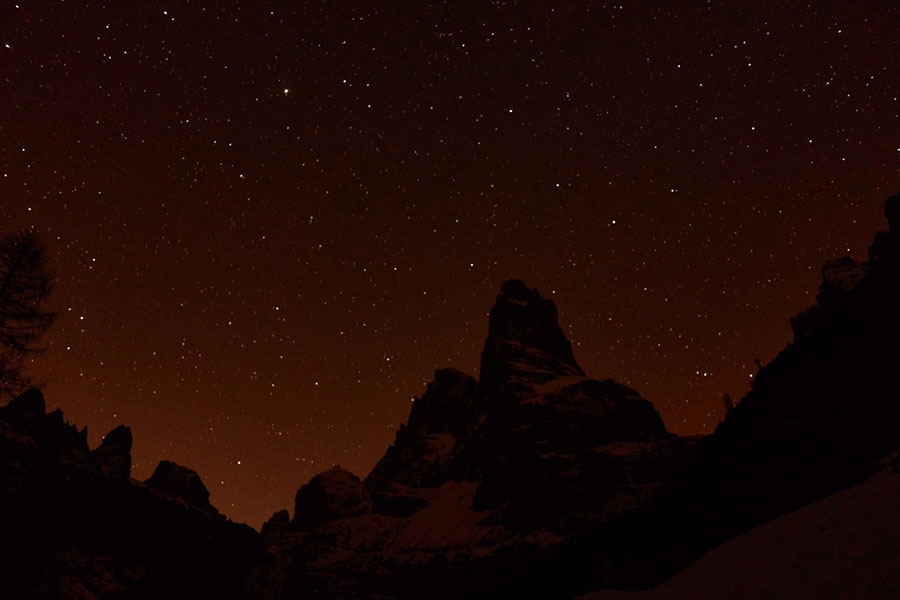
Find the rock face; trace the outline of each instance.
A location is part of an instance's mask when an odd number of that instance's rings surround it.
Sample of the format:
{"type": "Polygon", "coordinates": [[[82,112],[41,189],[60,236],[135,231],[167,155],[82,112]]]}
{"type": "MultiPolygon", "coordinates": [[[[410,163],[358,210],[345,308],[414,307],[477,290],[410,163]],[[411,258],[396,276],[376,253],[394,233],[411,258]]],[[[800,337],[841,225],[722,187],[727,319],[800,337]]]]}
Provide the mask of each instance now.
{"type": "Polygon", "coordinates": [[[837,306],[841,301],[856,285],[866,275],[866,267],[858,263],[850,257],[845,256],[825,263],[822,268],[822,275],[823,279],[817,299],[819,306],[825,309],[831,309],[837,306]]]}
{"type": "Polygon", "coordinates": [[[848,297],[848,293],[865,277],[869,265],[865,263],[861,264],[848,256],[846,256],[826,262],[821,268],[822,280],[816,299],[816,304],[798,315],[790,319],[796,342],[811,332],[824,326],[831,316],[837,313],[848,297]]]}
{"type": "Polygon", "coordinates": [[[305,525],[282,528],[269,538],[273,561],[254,574],[255,590],[262,597],[527,597],[570,597],[591,589],[654,586],[717,545],[750,528],[869,476],[882,456],[900,446],[900,387],[893,373],[900,361],[900,241],[900,194],[885,206],[891,230],[878,234],[864,265],[847,258],[826,263],[816,306],[793,319],[796,339],[776,359],[759,372],[752,390],[710,437],[685,439],[669,435],[654,407],[634,390],[610,380],[595,380],[583,374],[559,325],[556,307],[518,279],[504,283],[491,312],[479,380],[451,369],[438,370],[389,449],[363,483],[372,501],[370,510],[352,480],[353,516],[340,507],[347,501],[305,485],[298,494],[319,499],[297,503],[309,515],[336,513],[340,518],[303,518],[305,525]]]}
{"type": "Polygon", "coordinates": [[[489,331],[481,357],[480,378],[482,386],[491,387],[507,385],[517,385],[540,384],[562,376],[585,376],[575,360],[571,346],[558,323],[557,310],[553,302],[540,296],[536,289],[530,289],[520,280],[509,280],[503,284],[494,307],[489,312],[489,331]]]}
{"type": "Polygon", "coordinates": [[[665,504],[682,510],[676,519],[673,510],[661,515],[658,521],[686,544],[676,551],[692,557],[749,528],[823,496],[861,481],[871,474],[880,458],[900,447],[900,387],[895,373],[900,360],[900,257],[900,234],[895,217],[900,196],[893,196],[885,207],[892,229],[877,234],[866,263],[858,264],[847,258],[825,264],[817,305],[793,319],[795,340],[758,373],[751,390],[710,437],[702,442],[697,458],[664,497],[665,504]],[[684,535],[689,531],[703,531],[703,535],[684,535]]]}
{"type": "Polygon", "coordinates": [[[265,539],[283,535],[290,525],[291,518],[289,513],[285,508],[274,513],[262,526],[260,534],[265,539]]]}
{"type": "Polygon", "coordinates": [[[900,447],[900,386],[895,375],[900,356],[900,194],[885,205],[890,231],[877,233],[866,264],[844,258],[826,263],[816,305],[793,319],[795,340],[756,376],[753,387],[709,437],[681,438],[669,434],[654,407],[634,390],[610,379],[592,379],[582,372],[560,327],[556,307],[518,279],[504,283],[491,312],[479,380],[453,369],[438,370],[388,450],[364,481],[338,466],[314,477],[296,492],[293,520],[285,509],[274,514],[262,529],[267,551],[262,557],[260,536],[248,528],[230,523],[209,504],[209,494],[196,472],[164,460],[144,485],[129,479],[131,433],[118,427],[92,452],[85,433],[63,421],[61,410],[46,415],[43,395],[32,389],[0,409],[0,524],[5,560],[0,562],[0,579],[10,597],[115,597],[374,598],[563,598],[598,589],[634,589],[657,585],[711,549],[749,529],[867,478],[879,468],[879,459],[900,447]]]}
{"type": "Polygon", "coordinates": [[[420,432],[427,435],[435,435],[448,434],[457,439],[462,439],[480,416],[483,409],[477,405],[477,382],[474,378],[454,369],[442,369],[435,371],[433,380],[428,386],[423,396],[414,401],[406,426],[411,430],[420,432]]]}
{"type": "Polygon", "coordinates": [[[415,488],[436,488],[453,478],[461,479],[465,474],[466,466],[455,462],[456,451],[468,442],[482,413],[477,393],[477,381],[472,377],[454,369],[435,370],[434,378],[422,396],[414,400],[407,424],[401,425],[396,435],[396,440],[366,479],[366,486],[372,498],[375,512],[395,516],[408,516],[428,503],[415,492],[415,488]]]}
{"type": "Polygon", "coordinates": [[[131,451],[133,440],[130,428],[121,424],[105,436],[100,446],[92,451],[92,455],[106,477],[128,479],[131,473],[131,451]]]}
{"type": "Polygon", "coordinates": [[[320,524],[363,514],[371,510],[371,500],[364,486],[358,477],[336,465],[330,470],[315,476],[311,481],[300,488],[296,494],[294,518],[291,523],[292,527],[301,530],[309,530],[320,524]]]}
{"type": "Polygon", "coordinates": [[[121,426],[109,433],[99,447],[90,451],[86,434],[65,422],[61,410],[46,414],[43,395],[37,390],[28,390],[0,410],[0,548],[4,557],[0,564],[4,598],[65,598],[238,597],[244,578],[262,553],[261,540],[249,526],[233,524],[217,513],[195,509],[167,494],[129,479],[131,431],[121,426]]]}
{"type": "MultiPolygon", "coordinates": [[[[610,380],[592,380],[581,370],[561,329],[555,305],[519,280],[504,282],[490,315],[488,335],[482,357],[482,381],[454,369],[438,369],[422,396],[414,400],[407,423],[399,428],[394,442],[363,483],[340,468],[316,476],[297,492],[294,521],[285,530],[275,521],[268,527],[272,551],[292,558],[282,563],[281,575],[258,574],[258,580],[283,582],[284,597],[306,594],[360,598],[382,593],[387,597],[455,596],[471,594],[473,589],[534,593],[540,585],[535,571],[521,573],[512,585],[508,574],[517,573],[533,560],[562,561],[563,551],[581,532],[604,525],[623,510],[649,506],[665,474],[693,450],[694,440],[678,439],[668,433],[654,407],[634,390],[610,380]]],[[[616,546],[607,539],[604,552],[614,556],[616,546]]]]}
{"type": "Polygon", "coordinates": [[[209,503],[209,493],[198,474],[193,470],[163,459],[158,465],[153,474],[145,482],[148,488],[154,489],[178,498],[195,507],[215,513],[219,512],[209,503]]]}
{"type": "Polygon", "coordinates": [[[557,530],[572,521],[572,514],[593,511],[609,499],[603,495],[616,486],[619,474],[596,450],[617,442],[654,442],[671,438],[656,410],[635,391],[611,380],[599,381],[586,377],[574,358],[570,344],[561,330],[555,305],[517,279],[505,282],[490,313],[489,331],[482,357],[482,377],[478,394],[485,409],[484,420],[473,435],[473,441],[462,456],[478,465],[480,482],[475,499],[476,510],[504,507],[504,522],[509,526],[524,527],[551,526],[557,530]]]}
{"type": "Polygon", "coordinates": [[[26,419],[34,423],[34,422],[42,420],[46,412],[45,400],[43,395],[38,389],[32,388],[24,392],[10,401],[5,408],[6,418],[19,420],[26,419]]]}

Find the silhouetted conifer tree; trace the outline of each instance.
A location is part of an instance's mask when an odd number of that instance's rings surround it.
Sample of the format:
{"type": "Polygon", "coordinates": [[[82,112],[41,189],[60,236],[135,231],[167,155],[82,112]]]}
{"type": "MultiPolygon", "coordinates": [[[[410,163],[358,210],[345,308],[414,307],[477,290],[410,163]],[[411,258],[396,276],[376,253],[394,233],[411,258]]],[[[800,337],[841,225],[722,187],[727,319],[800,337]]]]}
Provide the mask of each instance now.
{"type": "Polygon", "coordinates": [[[52,278],[46,266],[46,248],[32,231],[9,234],[0,239],[0,394],[15,395],[31,385],[31,380],[25,373],[25,364],[28,358],[42,350],[36,343],[54,321],[54,314],[43,310],[42,306],[49,295],[52,287],[52,278]]]}

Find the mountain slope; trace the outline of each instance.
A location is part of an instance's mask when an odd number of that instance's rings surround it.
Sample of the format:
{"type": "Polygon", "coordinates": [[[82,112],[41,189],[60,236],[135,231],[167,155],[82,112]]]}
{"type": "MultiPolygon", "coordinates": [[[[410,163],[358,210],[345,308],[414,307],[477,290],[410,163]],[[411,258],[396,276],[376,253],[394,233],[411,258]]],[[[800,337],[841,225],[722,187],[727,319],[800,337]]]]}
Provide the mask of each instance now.
{"type": "Polygon", "coordinates": [[[130,479],[132,437],[127,427],[115,428],[93,452],[87,445],[87,434],[66,423],[60,410],[47,414],[42,393],[31,389],[0,409],[0,544],[4,558],[0,565],[3,596],[11,598],[136,598],[237,597],[242,581],[261,555],[262,545],[252,528],[230,522],[208,503],[208,493],[196,473],[173,463],[163,462],[150,479],[143,483],[130,479]]]}
{"type": "Polygon", "coordinates": [[[668,485],[654,520],[669,533],[671,555],[663,560],[674,572],[711,548],[759,524],[866,479],[877,469],[877,461],[900,446],[900,385],[895,374],[900,355],[900,193],[888,199],[884,209],[891,229],[877,234],[869,252],[869,262],[857,265],[847,258],[825,264],[817,305],[794,318],[795,339],[770,363],[759,371],[752,389],[712,434],[699,443],[696,460],[668,485]]]}
{"type": "Polygon", "coordinates": [[[864,482],[813,503],[751,530],[717,547],[655,589],[637,592],[607,591],[583,595],[578,600],[672,600],[702,598],[728,598],[732,600],[814,598],[849,598],[877,600],[900,597],[900,484],[900,465],[896,452],[880,471],[864,482]]]}

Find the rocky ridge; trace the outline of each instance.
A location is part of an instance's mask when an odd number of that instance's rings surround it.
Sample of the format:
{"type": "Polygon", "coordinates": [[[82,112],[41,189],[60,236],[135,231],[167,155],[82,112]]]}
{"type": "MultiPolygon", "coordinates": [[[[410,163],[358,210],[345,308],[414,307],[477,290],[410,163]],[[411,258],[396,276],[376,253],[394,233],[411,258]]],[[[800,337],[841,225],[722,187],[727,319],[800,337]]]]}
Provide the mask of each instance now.
{"type": "Polygon", "coordinates": [[[343,486],[356,511],[303,529],[280,513],[267,525],[272,562],[256,572],[249,588],[252,597],[492,597],[498,594],[540,598],[569,597],[589,589],[651,587],[685,567],[704,552],[761,523],[864,480],[878,468],[878,459],[900,446],[898,388],[892,369],[900,357],[900,194],[884,205],[890,228],[877,234],[865,264],[845,258],[826,263],[816,306],[792,319],[795,340],[756,376],[753,388],[711,436],[682,439],[668,433],[654,408],[635,391],[614,381],[590,379],[580,368],[558,323],[555,305],[519,280],[505,282],[490,315],[479,380],[453,369],[438,370],[390,448],[361,485],[343,486]]]}
{"type": "Polygon", "coordinates": [[[262,546],[258,535],[249,527],[230,522],[209,504],[205,488],[195,472],[165,460],[146,483],[130,479],[132,435],[128,427],[120,426],[109,433],[95,450],[89,449],[86,429],[79,430],[66,422],[60,409],[47,414],[43,394],[32,388],[0,408],[0,525],[5,558],[0,563],[5,598],[65,598],[238,597],[243,579],[261,555],[262,546]]]}
{"type": "Polygon", "coordinates": [[[890,230],[876,234],[867,262],[858,264],[846,258],[826,263],[816,305],[792,319],[795,338],[772,362],[760,369],[749,392],[712,434],[702,440],[695,458],[668,485],[652,523],[672,540],[665,575],[674,573],[702,553],[751,528],[825,496],[862,482],[879,469],[878,460],[900,447],[900,385],[893,374],[900,359],[900,223],[900,193],[884,203],[890,230]]]}
{"type": "MultiPolygon", "coordinates": [[[[324,597],[455,597],[472,593],[473,585],[486,594],[490,589],[510,591],[510,573],[516,573],[515,589],[534,591],[545,584],[528,567],[534,561],[563,561],[569,545],[586,530],[602,526],[626,512],[650,505],[666,473],[689,453],[696,440],[678,438],[668,433],[656,410],[634,390],[613,381],[588,378],[578,364],[561,329],[555,305],[519,280],[504,282],[491,313],[479,380],[455,369],[439,369],[423,395],[414,400],[407,423],[399,428],[394,442],[363,483],[339,468],[318,476],[298,491],[294,519],[285,525],[286,514],[278,513],[264,527],[275,560],[257,571],[249,590],[258,597],[317,595],[324,597]]],[[[614,543],[604,549],[611,558],[615,553],[614,543]]]]}
{"type": "Polygon", "coordinates": [[[384,456],[364,480],[338,467],[316,476],[297,491],[293,516],[281,509],[264,526],[261,534],[228,521],[209,502],[209,495],[197,472],[164,460],[146,483],[130,479],[132,437],[128,427],[117,427],[92,451],[85,432],[65,423],[61,410],[47,414],[42,393],[31,389],[0,409],[0,526],[9,558],[0,563],[0,575],[12,597],[64,597],[427,598],[495,597],[566,598],[591,590],[648,588],[662,582],[711,549],[760,524],[867,479],[881,467],[879,459],[900,447],[900,387],[893,376],[900,352],[900,194],[884,205],[890,230],[876,234],[866,263],[844,258],[826,263],[816,305],[793,318],[794,341],[757,375],[752,389],[709,437],[681,438],[669,434],[654,407],[635,391],[610,379],[592,379],[581,370],[559,324],[555,305],[519,280],[504,282],[490,315],[479,379],[453,369],[438,370],[384,456]]]}

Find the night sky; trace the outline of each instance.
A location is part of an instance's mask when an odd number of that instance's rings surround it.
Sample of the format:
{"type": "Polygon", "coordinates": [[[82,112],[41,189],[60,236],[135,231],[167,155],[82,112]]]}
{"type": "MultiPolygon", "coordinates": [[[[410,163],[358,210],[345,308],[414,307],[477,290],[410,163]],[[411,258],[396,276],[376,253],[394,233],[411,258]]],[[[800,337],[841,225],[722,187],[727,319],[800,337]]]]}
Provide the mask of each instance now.
{"type": "Polygon", "coordinates": [[[257,527],[277,509],[292,507],[293,493],[313,475],[337,463],[363,477],[382,454],[437,367],[454,366],[475,376],[494,298],[503,280],[517,276],[555,302],[579,363],[589,375],[626,382],[655,404],[671,432],[708,433],[723,416],[721,395],[743,396],[755,371],[790,341],[789,316],[813,303],[823,262],[846,253],[862,261],[875,230],[886,229],[881,203],[900,188],[900,15],[897,2],[658,2],[564,5],[554,2],[26,1],[3,0],[0,20],[0,234],[33,227],[48,246],[56,283],[50,306],[59,315],[31,372],[71,423],[88,427],[92,446],[120,422],[133,427],[134,476],[144,480],[162,458],[198,470],[220,511],[257,527]]]}

